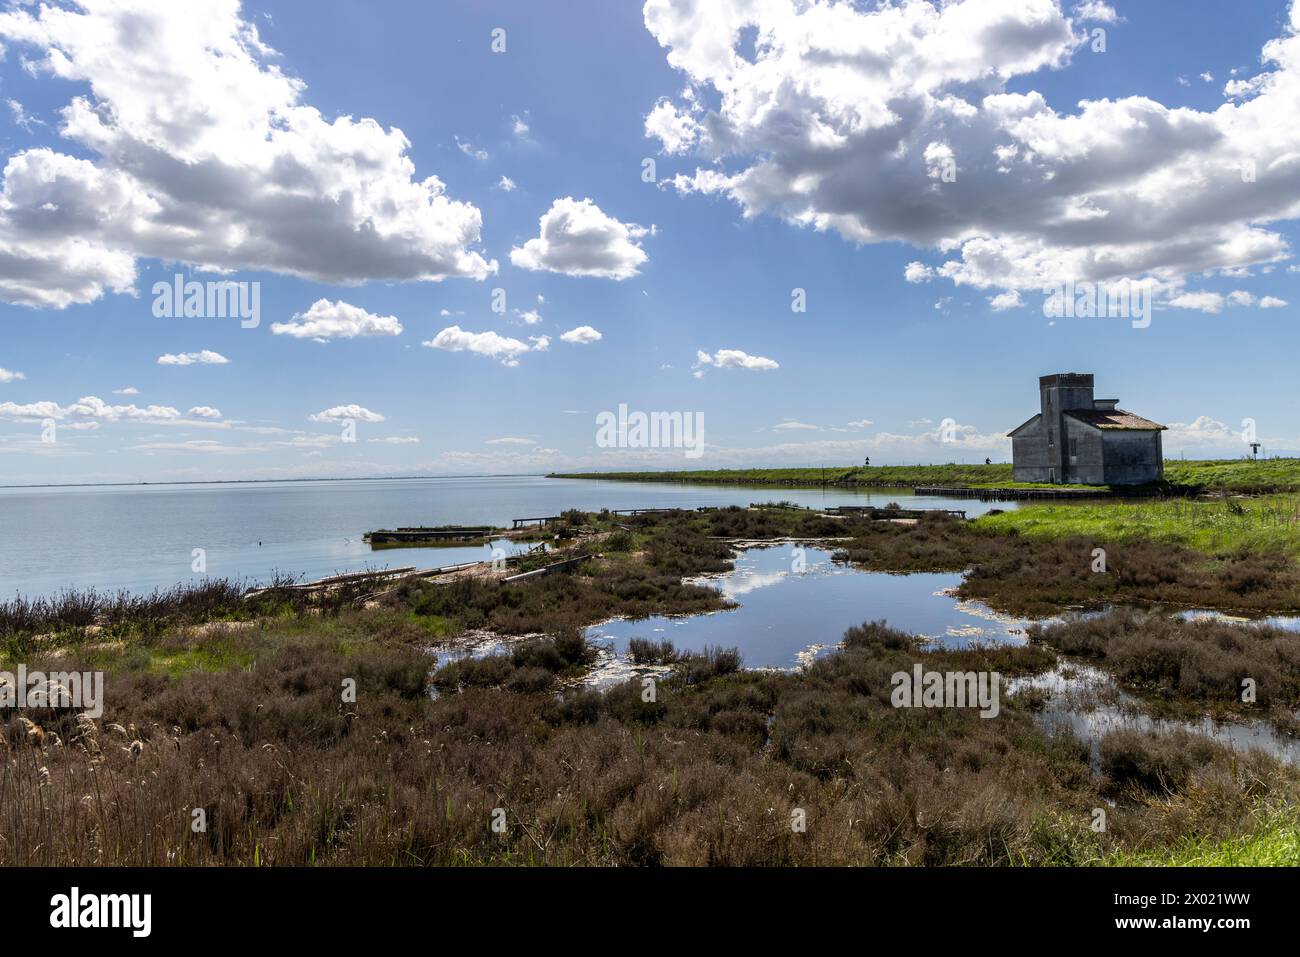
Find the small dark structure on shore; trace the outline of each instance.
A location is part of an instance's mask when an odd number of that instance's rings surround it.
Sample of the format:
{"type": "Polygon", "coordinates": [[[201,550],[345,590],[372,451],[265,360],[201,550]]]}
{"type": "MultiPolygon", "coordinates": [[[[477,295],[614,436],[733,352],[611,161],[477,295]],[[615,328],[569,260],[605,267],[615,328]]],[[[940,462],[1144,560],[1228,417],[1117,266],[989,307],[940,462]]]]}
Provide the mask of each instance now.
{"type": "Polygon", "coordinates": [[[853,516],[866,517],[873,520],[889,520],[906,518],[919,519],[934,514],[940,514],[955,518],[965,519],[967,513],[963,510],[933,508],[927,509],[904,509],[895,504],[883,507],[850,505],[828,507],[823,510],[824,514],[838,516],[853,516]]]}
{"type": "Polygon", "coordinates": [[[392,530],[378,530],[365,533],[362,539],[372,545],[392,545],[397,544],[408,545],[422,543],[442,544],[450,542],[479,541],[484,540],[494,533],[495,529],[490,526],[457,526],[449,525],[433,527],[402,527],[392,530]]]}
{"type": "Polygon", "coordinates": [[[1098,485],[1139,485],[1163,480],[1162,431],[1167,427],[1117,407],[1118,399],[1095,399],[1093,374],[1062,373],[1040,377],[1040,412],[1009,433],[1012,440],[1014,481],[1098,485]]]}

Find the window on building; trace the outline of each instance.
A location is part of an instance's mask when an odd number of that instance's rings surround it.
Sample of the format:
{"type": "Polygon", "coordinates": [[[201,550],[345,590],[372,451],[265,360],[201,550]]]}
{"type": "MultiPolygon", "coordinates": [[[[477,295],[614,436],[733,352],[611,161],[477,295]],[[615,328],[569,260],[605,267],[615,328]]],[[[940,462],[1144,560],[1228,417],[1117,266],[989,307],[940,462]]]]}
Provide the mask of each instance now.
{"type": "Polygon", "coordinates": [[[1077,456],[1077,439],[1072,437],[1069,441],[1069,453],[1071,457],[1077,456]]]}
{"type": "Polygon", "coordinates": [[[1055,433],[1053,428],[1049,428],[1048,433],[1048,440],[1049,446],[1055,446],[1055,433]]]}

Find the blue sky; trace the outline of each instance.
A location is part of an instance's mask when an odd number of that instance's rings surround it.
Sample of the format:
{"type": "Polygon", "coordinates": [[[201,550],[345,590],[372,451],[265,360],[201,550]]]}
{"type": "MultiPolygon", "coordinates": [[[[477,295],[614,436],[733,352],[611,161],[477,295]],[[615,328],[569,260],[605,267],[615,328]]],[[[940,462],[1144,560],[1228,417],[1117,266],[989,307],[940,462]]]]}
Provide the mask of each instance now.
{"type": "Polygon", "coordinates": [[[1270,452],[1300,449],[1300,402],[1292,385],[1300,293],[1294,255],[1300,162],[1300,21],[1287,3],[971,1],[947,3],[651,3],[419,2],[243,3],[133,2],[8,7],[0,19],[0,143],[6,162],[0,224],[0,484],[546,471],[557,469],[1007,460],[1006,432],[1036,411],[1036,376],[1059,371],[1094,371],[1099,394],[1169,426],[1170,454],[1239,456],[1247,417],[1270,452]],[[702,415],[706,447],[697,460],[676,449],[598,448],[595,415],[618,408],[702,415]],[[1044,316],[1044,283],[1072,280],[1109,288],[1124,278],[1149,284],[1155,305],[1150,322],[1044,316]],[[154,282],[260,282],[260,320],[154,316],[154,282]],[[792,311],[793,290],[804,290],[807,311],[792,311]]]}

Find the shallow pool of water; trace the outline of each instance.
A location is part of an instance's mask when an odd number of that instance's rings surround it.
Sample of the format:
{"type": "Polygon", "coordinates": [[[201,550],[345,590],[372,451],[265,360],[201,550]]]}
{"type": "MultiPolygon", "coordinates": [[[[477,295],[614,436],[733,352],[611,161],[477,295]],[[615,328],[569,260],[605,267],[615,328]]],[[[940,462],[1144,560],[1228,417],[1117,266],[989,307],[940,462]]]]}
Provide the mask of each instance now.
{"type": "Polygon", "coordinates": [[[1285,734],[1268,722],[1260,720],[1217,721],[1205,714],[1195,719],[1157,718],[1145,712],[1142,702],[1119,689],[1113,679],[1102,670],[1070,661],[1042,674],[1010,679],[1006,688],[1008,695],[1031,687],[1047,691],[1050,696],[1042,711],[1036,717],[1038,724],[1050,732],[1067,730],[1090,746],[1093,770],[1100,771],[1100,741],[1107,733],[1120,730],[1165,734],[1180,730],[1204,736],[1237,750],[1261,749],[1289,764],[1300,764],[1300,740],[1285,734]]]}
{"type": "Polygon", "coordinates": [[[848,627],[883,618],[893,627],[931,639],[935,644],[958,648],[974,643],[1024,643],[1026,620],[1000,615],[980,603],[959,601],[949,593],[961,582],[961,573],[892,574],[866,571],[831,561],[831,551],[806,546],[785,545],[742,550],[732,572],[693,581],[716,588],[740,607],[705,615],[658,617],[637,620],[615,619],[588,629],[589,639],[620,657],[626,653],[630,639],[671,640],[678,651],[700,651],[706,646],[739,647],[746,667],[790,669],[834,648],[848,627]]]}
{"type": "MultiPolygon", "coordinates": [[[[847,628],[881,618],[896,628],[929,639],[930,646],[958,648],[974,644],[1025,643],[1024,631],[1031,621],[1000,614],[979,603],[958,600],[951,594],[963,577],[958,573],[892,574],[866,571],[831,560],[832,551],[803,545],[785,544],[741,549],[731,572],[692,580],[714,588],[738,605],[734,609],[700,615],[612,620],[589,628],[586,635],[598,649],[598,657],[582,683],[603,689],[635,677],[667,675],[670,667],[634,664],[627,653],[632,637],[671,641],[679,651],[701,651],[706,646],[739,647],[746,667],[793,670],[836,648],[847,628]]],[[[1042,674],[1008,680],[1006,694],[1033,687],[1047,691],[1051,697],[1036,718],[1046,731],[1068,730],[1091,745],[1093,770],[1099,769],[1099,743],[1107,732],[1122,729],[1161,733],[1181,729],[1205,736],[1237,749],[1261,748],[1283,761],[1300,765],[1300,742],[1263,721],[1217,722],[1207,716],[1193,720],[1155,718],[1102,671],[1073,661],[1042,674]]],[[[453,649],[440,649],[435,660],[439,664],[466,655],[477,657],[506,652],[515,640],[486,634],[476,641],[453,649]]],[[[1300,619],[1276,617],[1260,621],[1284,627],[1300,628],[1300,619]]],[[[1186,612],[1197,617],[1218,614],[1213,612],[1186,612]]]]}
{"type": "Polygon", "coordinates": [[[1300,616],[1286,615],[1279,615],[1260,617],[1248,617],[1229,614],[1212,610],[1197,609],[1180,612],[1185,617],[1193,620],[1214,619],[1237,624],[1263,626],[1268,626],[1290,631],[1300,631],[1300,616]]]}

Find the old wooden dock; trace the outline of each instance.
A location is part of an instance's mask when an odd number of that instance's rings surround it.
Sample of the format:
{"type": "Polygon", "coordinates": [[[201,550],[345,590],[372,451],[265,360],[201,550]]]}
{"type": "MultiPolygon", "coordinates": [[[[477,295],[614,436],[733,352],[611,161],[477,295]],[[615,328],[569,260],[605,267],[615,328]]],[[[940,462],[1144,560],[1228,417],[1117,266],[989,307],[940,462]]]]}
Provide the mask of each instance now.
{"type": "MultiPolygon", "coordinates": [[[[1075,489],[1071,488],[1025,488],[1003,487],[980,488],[933,486],[916,486],[913,491],[918,495],[929,495],[952,498],[977,499],[981,501],[1054,500],[1078,500],[1117,497],[1109,487],[1075,489]]],[[[1135,496],[1148,496],[1161,494],[1153,491],[1142,492],[1134,491],[1135,496]]]]}
{"type": "Polygon", "coordinates": [[[824,508],[824,513],[830,515],[855,516],[864,516],[874,520],[883,520],[905,518],[918,519],[933,514],[941,514],[964,519],[966,515],[966,510],[944,509],[937,508],[927,509],[906,509],[899,507],[846,505],[824,508]]]}
{"type": "Polygon", "coordinates": [[[479,541],[492,535],[497,530],[491,526],[450,526],[400,527],[396,529],[384,529],[367,532],[362,536],[363,540],[373,545],[380,544],[410,544],[422,542],[479,541]]]}

